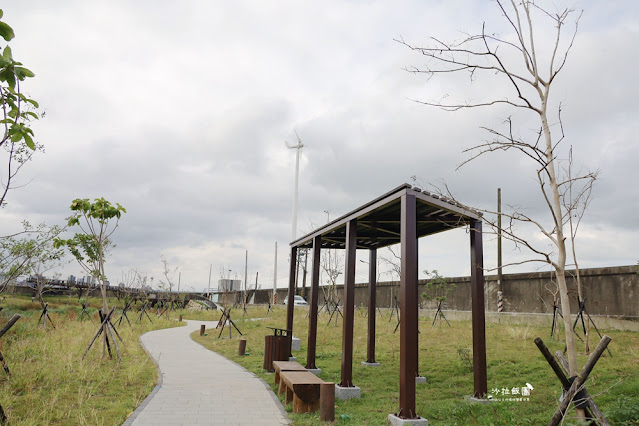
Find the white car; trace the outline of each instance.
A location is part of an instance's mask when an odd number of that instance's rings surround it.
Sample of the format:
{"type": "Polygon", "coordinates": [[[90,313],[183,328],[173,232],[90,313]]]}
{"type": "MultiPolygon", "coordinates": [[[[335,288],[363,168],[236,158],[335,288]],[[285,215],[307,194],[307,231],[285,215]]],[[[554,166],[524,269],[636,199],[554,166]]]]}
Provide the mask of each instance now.
{"type": "MultiPolygon", "coordinates": [[[[297,306],[304,306],[309,304],[304,299],[302,296],[296,295],[294,297],[294,305],[297,306]]],[[[287,305],[288,303],[288,298],[287,296],[284,300],[284,305],[287,305]]]]}

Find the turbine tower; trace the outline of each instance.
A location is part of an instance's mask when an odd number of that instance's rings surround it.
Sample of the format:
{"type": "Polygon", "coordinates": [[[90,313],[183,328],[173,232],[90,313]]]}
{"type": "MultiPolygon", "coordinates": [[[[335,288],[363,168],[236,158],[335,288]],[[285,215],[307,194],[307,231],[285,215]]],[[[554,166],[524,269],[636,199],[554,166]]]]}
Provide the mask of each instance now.
{"type": "Polygon", "coordinates": [[[301,150],[304,146],[299,136],[295,130],[295,133],[298,141],[298,145],[290,145],[286,140],[285,143],[288,149],[297,149],[296,162],[295,173],[294,196],[293,210],[292,225],[292,234],[291,241],[295,241],[296,237],[297,219],[298,190],[299,164],[301,154],[301,150]]]}

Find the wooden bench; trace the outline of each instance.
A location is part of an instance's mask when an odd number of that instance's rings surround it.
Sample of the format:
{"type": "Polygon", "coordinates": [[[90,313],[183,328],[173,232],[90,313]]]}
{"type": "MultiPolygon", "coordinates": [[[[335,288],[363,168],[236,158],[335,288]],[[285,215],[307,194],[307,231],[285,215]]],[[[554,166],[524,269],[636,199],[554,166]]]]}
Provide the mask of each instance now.
{"type": "Polygon", "coordinates": [[[286,390],[286,404],[293,402],[293,413],[300,413],[312,412],[320,410],[320,418],[324,421],[334,421],[335,393],[335,387],[333,382],[325,382],[314,374],[307,371],[280,371],[279,382],[279,394],[286,390]]]}
{"type": "Polygon", "coordinates": [[[295,361],[274,361],[272,362],[275,373],[274,376],[274,386],[278,386],[280,382],[280,375],[282,371],[308,371],[302,365],[295,361]]]}

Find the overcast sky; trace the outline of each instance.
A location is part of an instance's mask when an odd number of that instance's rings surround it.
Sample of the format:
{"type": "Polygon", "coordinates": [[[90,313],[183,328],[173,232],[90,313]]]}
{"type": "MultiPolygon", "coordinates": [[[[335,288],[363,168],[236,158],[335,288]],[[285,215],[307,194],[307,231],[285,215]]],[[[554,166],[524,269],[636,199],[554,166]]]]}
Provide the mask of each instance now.
{"type": "MultiPolygon", "coordinates": [[[[509,32],[494,2],[486,0],[430,1],[236,1],[10,0],[3,2],[4,19],[17,33],[11,44],[14,55],[37,75],[22,87],[47,113],[34,127],[36,137],[47,149],[22,170],[19,182],[29,184],[11,192],[0,214],[2,236],[18,228],[22,219],[63,225],[72,199],[104,197],[127,208],[114,238],[117,244],[106,266],[111,283],[131,268],[160,280],[163,257],[181,272],[181,288],[206,288],[211,264],[213,288],[222,272],[243,279],[245,253],[248,249],[249,284],[258,272],[261,287],[272,287],[274,244],[278,241],[278,285],[286,287],[291,223],[295,151],[286,149],[284,142],[296,143],[295,129],[304,143],[299,180],[298,237],[327,221],[327,212],[333,219],[417,176],[422,183],[446,183],[462,203],[481,208],[495,208],[497,187],[502,187],[504,204],[516,205],[547,222],[535,182],[534,166],[522,156],[497,154],[481,158],[456,171],[456,166],[469,157],[461,151],[487,137],[479,126],[498,127],[512,111],[499,108],[450,113],[420,105],[410,99],[433,100],[448,95],[461,99],[469,95],[446,79],[430,79],[404,71],[405,67],[424,64],[424,58],[393,40],[399,38],[420,46],[430,35],[447,40],[459,39],[463,32],[478,32],[485,20],[488,29],[508,38],[509,32]]],[[[633,0],[574,2],[575,8],[584,10],[575,44],[552,95],[555,102],[561,101],[566,138],[561,157],[572,144],[577,165],[602,171],[578,237],[580,267],[628,265],[639,261],[638,184],[639,85],[635,82],[639,61],[639,3],[633,0]]],[[[420,269],[438,269],[443,275],[463,275],[469,273],[469,236],[462,230],[440,234],[420,243],[420,269]]],[[[489,78],[473,82],[476,99],[500,92],[500,86],[489,78]]],[[[495,267],[496,242],[485,235],[485,265],[495,267]]],[[[504,262],[517,261],[528,255],[505,245],[504,262]]],[[[76,263],[70,263],[59,273],[83,275],[76,263]]],[[[524,116],[520,120],[522,135],[536,126],[524,116]]],[[[357,281],[366,281],[366,265],[359,263],[357,281]]],[[[542,41],[550,35],[548,25],[535,32],[542,41]]]]}

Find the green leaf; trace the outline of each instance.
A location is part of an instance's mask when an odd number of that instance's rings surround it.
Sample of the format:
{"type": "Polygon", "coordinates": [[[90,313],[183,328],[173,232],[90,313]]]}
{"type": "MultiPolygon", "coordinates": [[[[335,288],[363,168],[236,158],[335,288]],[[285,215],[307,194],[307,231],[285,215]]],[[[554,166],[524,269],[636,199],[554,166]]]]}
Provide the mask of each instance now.
{"type": "Polygon", "coordinates": [[[8,46],[6,46],[3,52],[3,55],[6,60],[11,60],[12,62],[12,55],[11,48],[8,46]]]}
{"type": "Polygon", "coordinates": [[[36,75],[34,73],[26,68],[17,66],[14,68],[16,74],[19,78],[21,81],[25,78],[35,77],[34,76],[36,75]]]}
{"type": "Polygon", "coordinates": [[[15,36],[13,29],[7,24],[3,22],[0,22],[0,36],[2,36],[7,42],[14,38],[15,36]]]}
{"type": "Polygon", "coordinates": [[[18,132],[15,132],[11,137],[11,141],[13,142],[17,142],[21,140],[23,136],[22,133],[18,132]]]}
{"type": "Polygon", "coordinates": [[[35,145],[32,139],[29,135],[25,133],[23,136],[26,144],[31,150],[35,150],[35,145]]]}
{"type": "MultiPolygon", "coordinates": [[[[13,89],[15,86],[15,75],[10,68],[6,68],[1,72],[0,73],[0,81],[3,81],[7,83],[9,87],[9,89],[13,89]]],[[[8,91],[11,92],[11,90],[8,91]]]]}
{"type": "Polygon", "coordinates": [[[26,99],[26,102],[31,103],[35,108],[39,108],[39,105],[37,101],[30,99],[26,99]]]}

